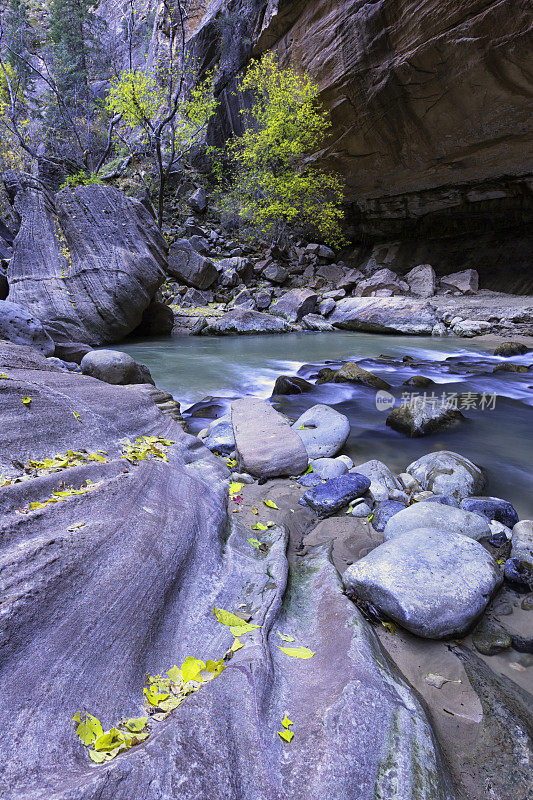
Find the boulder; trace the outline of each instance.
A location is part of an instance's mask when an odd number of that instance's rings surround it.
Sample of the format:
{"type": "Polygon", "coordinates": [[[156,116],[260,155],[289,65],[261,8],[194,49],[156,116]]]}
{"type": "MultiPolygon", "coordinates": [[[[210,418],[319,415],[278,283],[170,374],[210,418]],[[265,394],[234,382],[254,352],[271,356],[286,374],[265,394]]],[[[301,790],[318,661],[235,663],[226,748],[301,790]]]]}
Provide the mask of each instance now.
{"type": "Polygon", "coordinates": [[[304,442],[309,458],[331,457],[336,455],[346,442],[350,432],[350,424],[347,417],[328,406],[323,404],[318,404],[305,411],[292,426],[304,442]]]}
{"type": "Polygon", "coordinates": [[[391,385],[379,377],[361,367],[355,362],[347,362],[335,373],[334,380],[335,383],[352,383],[361,384],[374,389],[390,390],[391,385]]]}
{"type": "Polygon", "coordinates": [[[260,310],[265,310],[270,306],[272,298],[272,291],[268,289],[259,289],[254,296],[257,309],[260,310]]]}
{"type": "Polygon", "coordinates": [[[435,503],[450,506],[455,508],[459,508],[459,501],[454,497],[450,495],[438,494],[434,494],[436,495],[431,495],[424,498],[424,502],[429,503],[435,503]]]}
{"type": "Polygon", "coordinates": [[[421,264],[410,270],[404,277],[412,293],[423,298],[428,298],[436,294],[436,276],[435,271],[430,264],[421,264]]]}
{"type": "Polygon", "coordinates": [[[346,474],[348,471],[348,467],[346,463],[340,459],[336,458],[320,458],[318,459],[311,460],[310,465],[313,469],[311,474],[323,480],[326,480],[346,474]]]}
{"type": "Polygon", "coordinates": [[[327,316],[334,309],[336,305],[336,301],[331,298],[326,298],[320,302],[318,308],[319,314],[323,316],[327,316]]]}
{"type": "Polygon", "coordinates": [[[116,385],[153,383],[148,367],[138,363],[129,355],[120,351],[108,350],[93,350],[82,357],[81,364],[82,373],[107,383],[116,385]]]}
{"type": "Polygon", "coordinates": [[[494,350],[494,356],[510,357],[524,354],[529,352],[529,348],[524,343],[513,341],[500,343],[494,350]]]}
{"type": "Polygon", "coordinates": [[[490,520],[496,520],[511,529],[519,520],[518,514],[511,503],[503,499],[492,497],[469,497],[461,500],[460,507],[466,510],[486,517],[490,520]]]}
{"type": "Polygon", "coordinates": [[[301,319],[302,327],[306,330],[321,332],[330,332],[334,330],[333,326],[319,314],[307,314],[301,319]]]}
{"type": "Polygon", "coordinates": [[[317,294],[308,289],[301,288],[299,289],[293,289],[287,292],[278,300],[271,305],[269,311],[273,315],[282,317],[292,323],[300,321],[303,316],[314,312],[318,298],[317,294]]]}
{"type": "Polygon", "coordinates": [[[529,365],[522,364],[506,363],[502,363],[495,366],[494,365],[493,372],[512,372],[521,374],[528,373],[531,368],[529,365]]]}
{"type": "Polygon", "coordinates": [[[459,500],[472,495],[479,495],[485,486],[486,480],[480,468],[468,459],[455,452],[446,450],[428,454],[413,462],[406,468],[406,472],[412,475],[418,482],[424,490],[428,490],[436,494],[451,495],[459,500]]]}
{"type": "Polygon", "coordinates": [[[202,291],[192,288],[188,288],[181,299],[179,305],[184,308],[197,307],[206,307],[211,302],[213,302],[213,292],[210,290],[202,291]]]}
{"type": "Polygon", "coordinates": [[[301,377],[295,376],[288,376],[282,375],[277,378],[272,392],[272,396],[283,395],[289,395],[305,393],[313,389],[313,385],[301,377]]]}
{"type": "Polygon", "coordinates": [[[511,551],[511,557],[517,559],[533,569],[533,520],[522,520],[514,525],[512,530],[511,551]]]}
{"type": "Polygon", "coordinates": [[[441,282],[442,286],[446,288],[450,288],[465,294],[472,294],[478,291],[479,285],[479,276],[477,271],[473,269],[469,269],[450,274],[442,277],[441,282]]]}
{"type": "Polygon", "coordinates": [[[286,268],[276,263],[270,263],[263,271],[263,277],[270,282],[275,283],[280,285],[284,283],[287,279],[289,274],[286,268]]]}
{"type": "Polygon", "coordinates": [[[4,179],[14,199],[14,207],[21,217],[21,225],[14,244],[13,257],[9,265],[10,300],[20,304],[41,321],[49,334],[57,341],[78,341],[94,346],[120,341],[139,325],[144,311],[165,277],[167,246],[151,215],[139,201],[130,198],[114,187],[96,184],[61,190],[52,198],[36,178],[26,174],[8,173],[4,179]]]}
{"type": "Polygon", "coordinates": [[[219,275],[213,262],[196,252],[188,239],[179,239],[170,246],[167,271],[169,275],[186,284],[200,290],[208,289],[216,280],[219,275]]]}
{"type": "Polygon", "coordinates": [[[452,331],[454,335],[467,338],[472,338],[472,337],[488,333],[493,327],[491,323],[485,320],[479,320],[465,319],[452,326],[452,331]]]}
{"type": "Polygon", "coordinates": [[[420,375],[413,375],[402,383],[403,386],[412,386],[416,388],[426,388],[432,385],[436,385],[434,381],[428,377],[420,375]]]}
{"type": "Polygon", "coordinates": [[[431,503],[421,501],[401,510],[387,524],[384,530],[384,538],[387,540],[417,529],[424,530],[433,529],[455,533],[477,540],[491,537],[491,529],[487,517],[447,505],[431,503]]]}
{"type": "Polygon", "coordinates": [[[222,416],[210,423],[207,429],[207,435],[204,441],[205,446],[210,450],[227,456],[235,450],[235,439],[231,416],[231,412],[222,416]]]}
{"type": "Polygon", "coordinates": [[[61,340],[55,343],[55,355],[65,361],[80,364],[83,357],[89,352],[91,352],[92,348],[85,344],[80,342],[64,341],[61,340]]]}
{"type": "Polygon", "coordinates": [[[17,303],[8,301],[0,300],[0,340],[6,339],[15,344],[28,345],[34,347],[46,356],[53,356],[55,348],[54,342],[45,330],[40,320],[36,318],[24,308],[17,303]]]}
{"type": "Polygon", "coordinates": [[[318,257],[332,262],[335,258],[335,254],[333,250],[325,245],[313,243],[309,243],[306,247],[306,252],[307,252],[318,257]]]}
{"type": "Polygon", "coordinates": [[[203,236],[193,235],[188,237],[189,241],[191,245],[195,251],[201,254],[208,253],[210,245],[208,239],[203,236]]]}
{"type": "Polygon", "coordinates": [[[231,417],[235,439],[235,444],[239,469],[259,478],[298,475],[306,470],[308,463],[308,456],[302,440],[281,415],[263,400],[248,397],[234,401],[231,407],[231,417]]]}
{"type": "Polygon", "coordinates": [[[239,308],[228,312],[222,316],[210,322],[204,330],[203,334],[219,335],[250,334],[265,334],[286,333],[291,331],[291,325],[284,320],[261,312],[239,308]]]}
{"type": "Polygon", "coordinates": [[[432,529],[418,529],[386,541],[347,569],[342,577],[347,595],[369,603],[411,632],[425,638],[438,638],[463,635],[482,613],[495,590],[501,585],[502,579],[496,562],[480,543],[457,533],[432,529]]]}
{"type": "Polygon", "coordinates": [[[399,432],[411,437],[418,437],[446,430],[457,425],[464,419],[463,414],[457,409],[441,407],[434,407],[429,403],[411,401],[395,408],[390,411],[386,419],[386,425],[399,432]]]}
{"type": "Polygon", "coordinates": [[[244,309],[251,310],[255,309],[255,301],[250,291],[246,288],[239,292],[232,300],[230,304],[231,308],[235,307],[239,307],[244,309]]]}
{"type": "Polygon", "coordinates": [[[381,484],[390,492],[397,490],[401,490],[402,486],[400,482],[387,466],[383,462],[373,459],[353,467],[353,471],[366,476],[373,482],[377,482],[381,484]]]}
{"type": "Polygon", "coordinates": [[[352,297],[339,300],[335,309],[329,317],[329,321],[337,328],[359,331],[429,335],[437,321],[434,307],[421,300],[399,297],[390,298],[352,297]]]}
{"type": "Polygon", "coordinates": [[[360,297],[365,297],[372,296],[374,292],[386,290],[390,290],[390,294],[401,294],[407,292],[409,288],[407,284],[398,277],[398,275],[388,268],[383,268],[374,273],[371,277],[365,279],[359,282],[355,290],[354,295],[360,297]]]}
{"type": "Polygon", "coordinates": [[[199,214],[203,214],[207,208],[207,199],[205,189],[202,187],[198,187],[190,196],[187,201],[188,204],[192,211],[199,214]]]}
{"type": "Polygon", "coordinates": [[[353,473],[333,478],[308,490],[303,496],[301,502],[306,504],[320,517],[330,516],[345,507],[357,497],[361,497],[367,490],[370,485],[370,480],[364,476],[353,473]]]}

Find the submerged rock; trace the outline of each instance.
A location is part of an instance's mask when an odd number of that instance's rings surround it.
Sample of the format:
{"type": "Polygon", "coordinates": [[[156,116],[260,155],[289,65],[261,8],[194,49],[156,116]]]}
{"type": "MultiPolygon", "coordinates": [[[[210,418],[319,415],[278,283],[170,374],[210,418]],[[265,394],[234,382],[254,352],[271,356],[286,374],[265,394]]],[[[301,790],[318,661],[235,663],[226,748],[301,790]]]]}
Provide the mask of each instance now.
{"type": "Polygon", "coordinates": [[[491,555],[477,542],[460,534],[432,529],[418,529],[386,541],[347,569],[342,578],[348,595],[371,603],[380,611],[416,635],[428,638],[438,638],[464,634],[484,610],[490,598],[502,581],[497,565],[491,555]]]}
{"type": "Polygon", "coordinates": [[[303,495],[302,500],[320,517],[328,516],[345,507],[354,499],[363,495],[370,485],[370,480],[364,476],[353,473],[330,479],[320,485],[310,489],[303,495]]]}
{"type": "Polygon", "coordinates": [[[333,381],[336,383],[353,383],[365,385],[370,388],[388,390],[391,388],[389,384],[378,376],[364,369],[354,362],[346,362],[335,374],[333,381]]]}
{"type": "Polygon", "coordinates": [[[524,354],[530,351],[529,349],[525,344],[514,341],[500,343],[494,350],[494,356],[510,357],[524,354]]]}
{"type": "Polygon", "coordinates": [[[475,647],[480,653],[490,656],[498,653],[509,648],[512,644],[512,638],[505,630],[491,621],[483,619],[475,629],[472,635],[472,640],[475,647]]]}
{"type": "Polygon", "coordinates": [[[429,490],[436,494],[451,495],[459,500],[472,495],[479,495],[485,486],[486,480],[480,468],[468,459],[455,452],[442,450],[438,452],[430,453],[413,462],[406,468],[406,472],[412,475],[418,482],[424,490],[429,490]]]}
{"type": "Polygon", "coordinates": [[[300,394],[311,390],[314,388],[312,384],[299,376],[290,376],[282,375],[277,378],[271,396],[300,394]]]}
{"type": "Polygon", "coordinates": [[[232,403],[231,417],[233,428],[239,468],[256,477],[264,478],[281,476],[298,475],[306,470],[308,463],[308,456],[302,440],[281,415],[263,400],[249,397],[237,400],[232,403]]]}
{"type": "Polygon", "coordinates": [[[305,411],[292,426],[301,438],[306,448],[309,458],[333,457],[338,453],[348,438],[350,431],[350,425],[347,417],[324,404],[318,404],[305,411]]]}

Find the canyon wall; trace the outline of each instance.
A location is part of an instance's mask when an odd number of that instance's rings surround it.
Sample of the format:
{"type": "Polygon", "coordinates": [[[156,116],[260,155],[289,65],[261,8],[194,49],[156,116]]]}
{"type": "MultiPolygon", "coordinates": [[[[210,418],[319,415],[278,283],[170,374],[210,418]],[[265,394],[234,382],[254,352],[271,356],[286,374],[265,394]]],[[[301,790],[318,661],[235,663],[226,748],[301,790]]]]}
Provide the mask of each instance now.
{"type": "Polygon", "coordinates": [[[278,50],[282,63],[290,63],[314,76],[320,87],[322,100],[331,111],[333,133],[319,158],[346,177],[348,230],[355,243],[365,248],[383,244],[400,271],[429,258],[440,273],[471,266],[480,269],[483,287],[525,291],[533,286],[528,275],[532,243],[525,230],[532,217],[530,124],[532,84],[527,68],[531,61],[531,13],[526,0],[378,0],[372,3],[361,0],[214,0],[203,9],[196,1],[189,45],[203,69],[220,65],[219,88],[223,114],[215,139],[239,129],[238,99],[233,96],[235,77],[251,59],[270,49],[278,50]]]}

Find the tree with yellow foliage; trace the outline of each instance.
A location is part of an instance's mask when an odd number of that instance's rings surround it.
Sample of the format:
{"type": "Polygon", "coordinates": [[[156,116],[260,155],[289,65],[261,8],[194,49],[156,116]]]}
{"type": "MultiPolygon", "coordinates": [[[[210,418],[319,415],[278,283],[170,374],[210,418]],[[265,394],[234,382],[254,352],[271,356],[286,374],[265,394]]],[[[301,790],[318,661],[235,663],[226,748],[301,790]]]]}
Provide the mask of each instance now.
{"type": "Polygon", "coordinates": [[[314,231],[331,245],[342,244],[341,224],[342,218],[343,181],[340,176],[316,165],[311,158],[324,144],[331,127],[328,112],[323,109],[318,100],[318,85],[307,75],[299,75],[293,67],[281,68],[275,53],[268,53],[260,60],[252,62],[240,82],[237,89],[254,97],[251,106],[242,110],[245,131],[228,142],[228,153],[231,170],[228,184],[222,194],[222,204],[226,212],[234,213],[253,230],[277,240],[288,229],[314,231]]]}

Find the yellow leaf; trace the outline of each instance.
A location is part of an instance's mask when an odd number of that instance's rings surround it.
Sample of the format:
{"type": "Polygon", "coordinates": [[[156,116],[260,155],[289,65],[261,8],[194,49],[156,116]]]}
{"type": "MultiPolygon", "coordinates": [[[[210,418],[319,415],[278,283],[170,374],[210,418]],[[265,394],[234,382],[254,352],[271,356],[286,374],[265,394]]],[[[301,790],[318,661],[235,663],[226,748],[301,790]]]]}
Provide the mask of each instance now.
{"type": "Polygon", "coordinates": [[[213,612],[217,618],[220,623],[229,627],[232,626],[242,626],[246,624],[244,620],[240,617],[234,614],[223,609],[218,608],[214,607],[213,612]]]}
{"type": "Polygon", "coordinates": [[[235,637],[232,645],[230,649],[234,652],[236,652],[244,647],[243,643],[242,643],[238,637],[235,637]]]}
{"type": "Polygon", "coordinates": [[[287,729],[292,725],[293,725],[293,723],[288,717],[286,713],[285,712],[284,718],[282,721],[282,726],[287,729]]]}
{"type": "Polygon", "coordinates": [[[267,500],[263,500],[264,505],[270,508],[274,509],[279,510],[279,508],[275,502],[269,499],[267,500]]]}
{"type": "Polygon", "coordinates": [[[149,717],[141,717],[139,718],[132,718],[128,719],[123,722],[124,726],[132,733],[140,733],[146,726],[149,717]]]}
{"type": "Polygon", "coordinates": [[[205,662],[190,656],[186,658],[181,667],[182,678],[184,683],[186,683],[190,680],[199,680],[199,672],[203,669],[205,669],[205,662]]]}
{"type": "Polygon", "coordinates": [[[230,627],[230,631],[235,637],[239,637],[259,628],[261,626],[254,624],[249,624],[241,621],[241,624],[237,626],[237,625],[230,627]]]}
{"type": "Polygon", "coordinates": [[[28,396],[29,397],[21,397],[22,403],[28,406],[30,406],[32,401],[32,398],[28,396]]]}
{"type": "Polygon", "coordinates": [[[277,645],[276,645],[282,652],[294,658],[309,659],[315,655],[315,652],[305,647],[300,646],[293,648],[287,648],[277,645]]]}
{"type": "Polygon", "coordinates": [[[181,670],[175,665],[169,669],[166,673],[169,677],[173,683],[181,683],[182,677],[181,670]]]}
{"type": "Polygon", "coordinates": [[[294,642],[295,638],[288,634],[281,633],[279,630],[277,632],[279,637],[284,641],[287,642],[294,642]]]}
{"type": "Polygon", "coordinates": [[[244,484],[235,482],[231,482],[229,486],[229,493],[230,495],[237,494],[242,490],[244,484]]]}
{"type": "Polygon", "coordinates": [[[294,735],[292,731],[285,729],[282,731],[278,731],[279,736],[287,742],[290,742],[294,735]]]}

